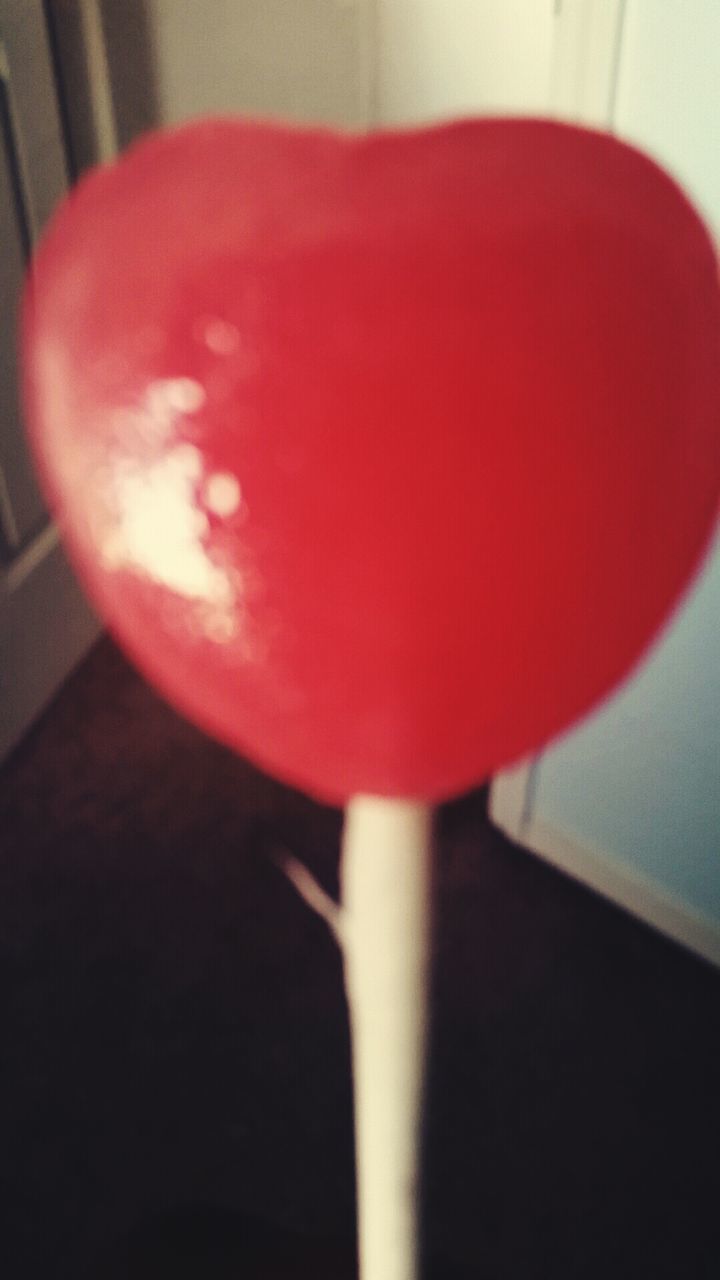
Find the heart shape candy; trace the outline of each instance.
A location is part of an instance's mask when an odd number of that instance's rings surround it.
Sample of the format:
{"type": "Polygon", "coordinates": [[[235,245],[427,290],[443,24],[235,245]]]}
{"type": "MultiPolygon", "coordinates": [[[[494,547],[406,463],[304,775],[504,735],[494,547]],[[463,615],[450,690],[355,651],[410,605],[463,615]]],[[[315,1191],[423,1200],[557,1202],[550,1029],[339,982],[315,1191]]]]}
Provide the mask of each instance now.
{"type": "Polygon", "coordinates": [[[25,400],[39,466],[75,563],[110,626],[147,676],[192,720],[286,780],[334,802],[360,792],[439,799],[461,790],[551,739],[610,691],[644,652],[698,563],[714,522],[720,478],[720,298],[710,237],[682,193],[650,160],[608,136],[550,122],[492,119],[362,138],[219,118],[148,136],[113,165],[87,176],[56,215],[35,260],[24,311],[25,400]]]}

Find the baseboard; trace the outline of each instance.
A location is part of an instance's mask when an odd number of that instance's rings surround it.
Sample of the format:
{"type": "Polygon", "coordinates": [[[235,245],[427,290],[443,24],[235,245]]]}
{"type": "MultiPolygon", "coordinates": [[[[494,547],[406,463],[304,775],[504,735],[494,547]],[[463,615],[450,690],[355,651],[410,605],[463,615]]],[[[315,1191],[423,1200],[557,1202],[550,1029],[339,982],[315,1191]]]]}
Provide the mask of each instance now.
{"type": "Polygon", "coordinates": [[[532,794],[533,760],[524,760],[513,768],[507,769],[493,778],[490,794],[490,816],[493,821],[513,841],[522,843],[524,838],[524,829],[529,817],[529,806],[532,794]]]}
{"type": "Polygon", "coordinates": [[[720,922],[704,915],[622,861],[584,843],[578,838],[531,816],[524,820],[527,791],[532,769],[526,765],[496,781],[491,791],[490,817],[508,836],[572,877],[602,895],[613,903],[716,966],[720,966],[720,922]]]}

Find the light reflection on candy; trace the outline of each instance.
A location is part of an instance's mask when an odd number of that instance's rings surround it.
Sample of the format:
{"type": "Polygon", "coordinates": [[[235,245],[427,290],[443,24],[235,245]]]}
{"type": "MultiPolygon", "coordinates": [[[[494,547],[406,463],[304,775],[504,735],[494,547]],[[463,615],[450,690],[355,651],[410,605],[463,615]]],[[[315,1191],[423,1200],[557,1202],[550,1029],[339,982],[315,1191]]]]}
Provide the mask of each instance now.
{"type": "Polygon", "coordinates": [[[235,514],[239,509],[241,501],[240,487],[235,477],[229,473],[221,472],[209,476],[203,487],[203,499],[207,508],[220,517],[228,517],[235,514]]]}

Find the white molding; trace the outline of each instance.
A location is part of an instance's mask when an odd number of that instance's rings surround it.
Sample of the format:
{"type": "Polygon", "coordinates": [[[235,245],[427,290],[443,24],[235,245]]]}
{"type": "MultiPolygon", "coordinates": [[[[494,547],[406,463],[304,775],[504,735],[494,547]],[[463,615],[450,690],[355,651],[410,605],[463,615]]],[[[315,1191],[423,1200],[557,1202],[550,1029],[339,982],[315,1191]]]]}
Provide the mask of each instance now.
{"type": "Polygon", "coordinates": [[[526,759],[511,769],[506,770],[492,779],[490,794],[489,811],[491,820],[502,829],[513,841],[522,842],[525,828],[529,815],[528,811],[531,794],[531,783],[534,765],[532,759],[526,759]]]}
{"type": "Polygon", "coordinates": [[[694,909],[679,897],[663,889],[649,877],[637,872],[627,863],[585,843],[576,837],[533,817],[523,824],[521,820],[526,805],[530,771],[526,770],[525,792],[521,794],[521,778],[514,779],[501,776],[495,781],[491,794],[491,818],[507,835],[573,878],[602,895],[616,905],[713,964],[720,967],[720,923],[694,909]],[[521,835],[516,834],[521,823],[521,835]]]}
{"type": "MultiPolygon", "coordinates": [[[[358,7],[356,12],[358,73],[360,81],[363,106],[357,125],[358,131],[370,131],[381,127],[379,107],[379,18],[378,7],[381,0],[365,0],[358,7]]],[[[352,7],[354,0],[342,0],[348,7],[352,7]]]]}
{"type": "Polygon", "coordinates": [[[550,80],[550,110],[552,115],[574,122],[602,128],[611,127],[624,12],[626,0],[556,0],[555,32],[550,80]]]}

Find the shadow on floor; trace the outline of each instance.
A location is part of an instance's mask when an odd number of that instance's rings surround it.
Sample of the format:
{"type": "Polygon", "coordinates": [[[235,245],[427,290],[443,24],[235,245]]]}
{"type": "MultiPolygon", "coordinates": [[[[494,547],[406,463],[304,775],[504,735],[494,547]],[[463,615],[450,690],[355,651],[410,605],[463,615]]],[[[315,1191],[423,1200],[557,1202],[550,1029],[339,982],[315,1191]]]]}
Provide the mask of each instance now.
{"type": "MultiPolygon", "coordinates": [[[[275,782],[201,735],[162,704],[104,638],[0,775],[0,1271],[14,1280],[76,1280],[100,1257],[140,1278],[142,1249],[176,1258],[154,1271],[178,1276],[195,1249],[206,1277],[254,1274],[247,1257],[249,1221],[270,1224],[257,1250],[285,1247],[286,1232],[302,1241],[319,1280],[329,1265],[339,1280],[352,1252],[354,1201],[349,1050],[340,958],[325,925],[304,906],[268,855],[280,843],[302,858],[331,893],[336,889],[341,815],[275,782]]],[[[509,843],[487,822],[485,793],[477,792],[441,810],[437,830],[432,1036],[425,1122],[424,1225],[429,1249],[445,1260],[437,1274],[501,1280],[716,1277],[718,1259],[720,984],[717,973],[509,843]]]]}

